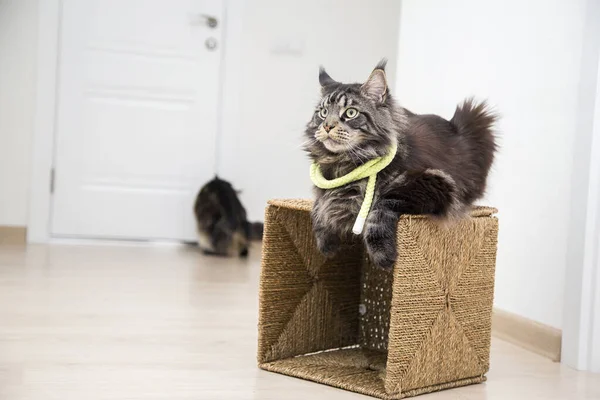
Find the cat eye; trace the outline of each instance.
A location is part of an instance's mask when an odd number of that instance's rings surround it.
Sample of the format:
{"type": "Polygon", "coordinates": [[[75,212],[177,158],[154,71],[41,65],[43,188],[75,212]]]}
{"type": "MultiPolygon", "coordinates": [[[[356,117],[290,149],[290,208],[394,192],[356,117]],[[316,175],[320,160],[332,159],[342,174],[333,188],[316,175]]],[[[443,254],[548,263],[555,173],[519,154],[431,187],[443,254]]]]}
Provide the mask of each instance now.
{"type": "Polygon", "coordinates": [[[347,108],[344,114],[347,119],[352,119],[356,117],[359,113],[357,109],[353,108],[347,108]]]}
{"type": "Polygon", "coordinates": [[[319,111],[319,115],[321,119],[325,119],[328,113],[328,110],[325,108],[323,108],[319,111]]]}

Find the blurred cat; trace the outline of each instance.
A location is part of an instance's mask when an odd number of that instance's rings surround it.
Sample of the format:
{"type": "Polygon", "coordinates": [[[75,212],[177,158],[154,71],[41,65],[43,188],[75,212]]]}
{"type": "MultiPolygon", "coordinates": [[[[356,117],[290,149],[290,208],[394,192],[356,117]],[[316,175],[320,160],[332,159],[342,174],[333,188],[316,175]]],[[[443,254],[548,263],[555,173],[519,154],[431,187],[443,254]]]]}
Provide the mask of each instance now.
{"type": "Polygon", "coordinates": [[[194,208],[198,232],[198,244],[205,254],[224,256],[235,256],[246,257],[248,253],[249,242],[253,240],[261,240],[263,232],[263,223],[259,222],[252,223],[248,222],[246,211],[238,198],[238,194],[229,182],[216,177],[201,188],[197,196],[194,208]]]}
{"type": "MultiPolygon", "coordinates": [[[[492,164],[496,147],[493,129],[497,116],[489,110],[485,102],[477,103],[468,99],[457,107],[454,116],[448,121],[436,115],[418,115],[398,106],[390,94],[386,79],[384,59],[373,71],[365,83],[346,84],[335,81],[322,68],[319,75],[322,97],[307,125],[305,150],[318,166],[326,179],[339,178],[372,159],[383,156],[396,144],[397,148],[393,161],[377,175],[374,200],[362,234],[367,251],[373,263],[382,268],[392,268],[397,256],[396,227],[400,214],[427,214],[440,218],[457,218],[465,214],[472,203],[484,194],[488,172],[492,164]]],[[[335,189],[315,189],[316,199],[312,214],[314,230],[319,250],[326,255],[332,255],[339,251],[342,237],[349,235],[364,198],[367,180],[363,179],[335,189]]]]}

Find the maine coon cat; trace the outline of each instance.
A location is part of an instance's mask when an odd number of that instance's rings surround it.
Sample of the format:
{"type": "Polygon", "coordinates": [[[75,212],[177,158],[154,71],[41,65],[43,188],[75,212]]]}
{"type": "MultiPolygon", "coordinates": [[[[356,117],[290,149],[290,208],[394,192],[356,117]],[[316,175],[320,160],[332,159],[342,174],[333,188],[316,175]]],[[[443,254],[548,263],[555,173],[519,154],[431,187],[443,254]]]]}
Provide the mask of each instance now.
{"type": "Polygon", "coordinates": [[[239,199],[238,194],[229,182],[216,177],[201,188],[195,201],[194,210],[198,229],[199,247],[207,254],[225,256],[239,256],[244,257],[248,255],[249,241],[254,240],[261,240],[263,231],[262,222],[248,223],[246,211],[239,199]]]}
{"type": "MultiPolygon", "coordinates": [[[[397,257],[396,240],[396,225],[401,214],[428,214],[441,219],[459,218],[467,212],[472,203],[484,194],[488,173],[493,161],[496,146],[492,127],[498,116],[489,111],[485,102],[477,103],[470,98],[457,107],[454,116],[448,121],[436,115],[419,115],[399,106],[390,95],[385,72],[385,59],[373,71],[365,83],[344,84],[335,81],[321,68],[319,75],[322,97],[307,125],[305,150],[320,169],[324,178],[333,179],[344,175],[367,161],[384,155],[396,144],[397,150],[392,162],[377,175],[374,199],[361,235],[371,261],[381,268],[392,268],[397,257]]],[[[339,251],[343,238],[349,235],[364,197],[367,179],[363,179],[335,189],[320,189],[315,187],[316,198],[312,213],[313,227],[319,251],[329,256],[339,251]]]]}

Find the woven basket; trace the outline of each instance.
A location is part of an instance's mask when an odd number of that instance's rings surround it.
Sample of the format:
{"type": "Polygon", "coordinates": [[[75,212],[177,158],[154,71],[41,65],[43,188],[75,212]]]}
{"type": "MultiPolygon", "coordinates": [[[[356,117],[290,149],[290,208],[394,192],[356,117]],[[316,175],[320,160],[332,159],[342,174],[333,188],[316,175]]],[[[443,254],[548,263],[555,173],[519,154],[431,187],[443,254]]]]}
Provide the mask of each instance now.
{"type": "Polygon", "coordinates": [[[270,201],[266,211],[260,291],[259,341],[258,358],[260,368],[384,399],[398,399],[484,381],[489,365],[491,318],[498,223],[492,208],[474,208],[470,217],[450,227],[441,227],[423,216],[403,216],[398,225],[398,258],[393,272],[381,270],[370,265],[360,242],[348,243],[336,258],[327,259],[316,249],[310,217],[311,202],[299,200],[270,201]]]}

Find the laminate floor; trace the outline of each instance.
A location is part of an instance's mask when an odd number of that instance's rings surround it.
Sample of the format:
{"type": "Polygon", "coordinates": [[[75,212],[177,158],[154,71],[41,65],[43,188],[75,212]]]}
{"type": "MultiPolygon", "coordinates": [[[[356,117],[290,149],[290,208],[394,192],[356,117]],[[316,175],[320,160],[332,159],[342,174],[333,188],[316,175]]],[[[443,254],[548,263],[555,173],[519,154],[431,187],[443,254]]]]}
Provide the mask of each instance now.
{"type": "MultiPolygon", "coordinates": [[[[154,400],[243,399],[288,400],[322,399],[331,400],[368,398],[321,385],[262,371],[256,367],[257,317],[257,300],[260,248],[256,246],[247,260],[230,260],[205,257],[190,247],[165,246],[81,245],[49,245],[45,246],[0,246],[0,400],[94,400],[99,399],[154,400]]],[[[499,340],[493,339],[491,367],[487,383],[428,395],[420,398],[430,400],[505,400],[600,399],[600,375],[577,372],[499,340]]]]}

